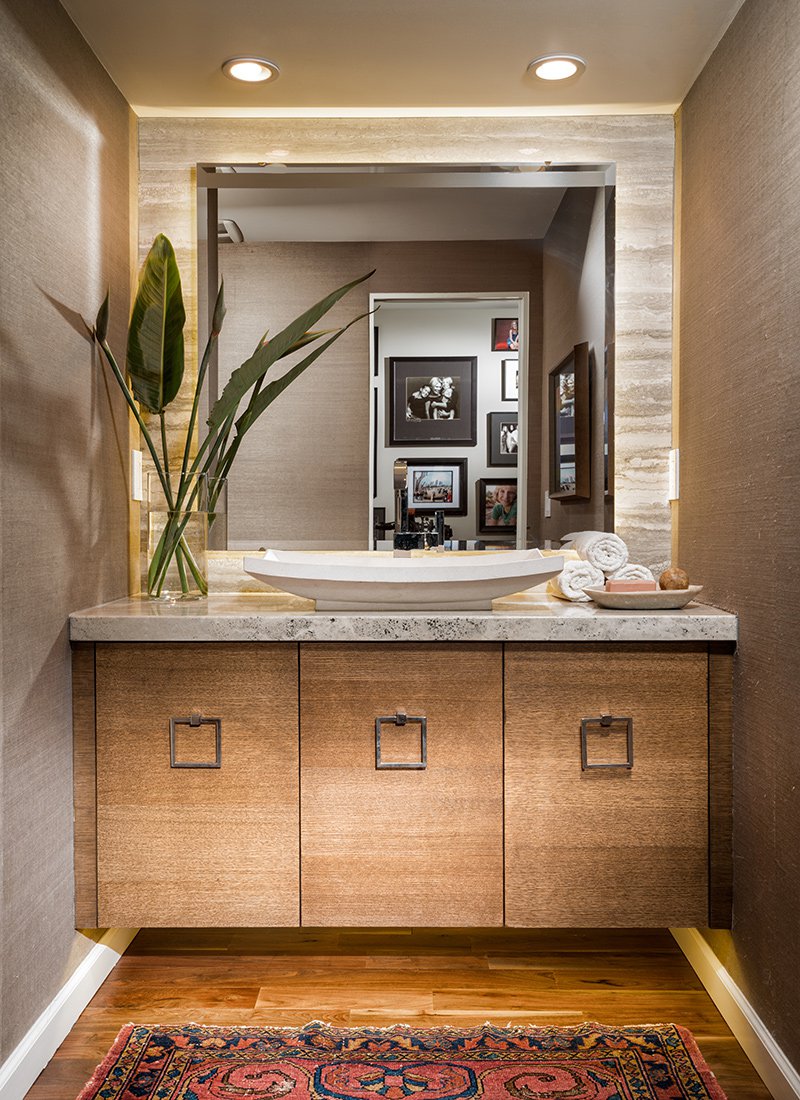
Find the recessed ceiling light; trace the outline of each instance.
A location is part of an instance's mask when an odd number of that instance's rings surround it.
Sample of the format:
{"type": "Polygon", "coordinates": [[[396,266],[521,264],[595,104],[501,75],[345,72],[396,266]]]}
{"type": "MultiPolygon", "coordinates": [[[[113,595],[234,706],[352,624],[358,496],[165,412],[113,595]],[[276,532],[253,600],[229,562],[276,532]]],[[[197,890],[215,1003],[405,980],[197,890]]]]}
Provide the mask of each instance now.
{"type": "Polygon", "coordinates": [[[554,54],[540,57],[532,61],[528,66],[528,71],[541,80],[550,81],[557,81],[566,80],[581,75],[586,67],[585,61],[576,55],[562,54],[554,54]]]}
{"type": "Polygon", "coordinates": [[[223,64],[222,69],[225,74],[235,80],[251,83],[258,83],[277,79],[280,73],[279,67],[272,61],[257,57],[236,57],[230,59],[223,64]]]}

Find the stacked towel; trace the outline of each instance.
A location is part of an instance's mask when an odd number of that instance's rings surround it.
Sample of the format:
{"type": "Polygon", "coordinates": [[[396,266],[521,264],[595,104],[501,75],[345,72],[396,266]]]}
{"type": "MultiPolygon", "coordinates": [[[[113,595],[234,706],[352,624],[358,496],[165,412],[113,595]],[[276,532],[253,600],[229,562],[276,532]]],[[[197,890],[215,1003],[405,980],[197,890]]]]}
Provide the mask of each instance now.
{"type": "Polygon", "coordinates": [[[605,579],[602,571],[587,561],[567,561],[561,573],[556,577],[548,581],[547,590],[549,594],[568,600],[576,602],[589,602],[591,597],[583,591],[588,587],[602,587],[605,579]]]}
{"type": "Polygon", "coordinates": [[[582,559],[588,562],[607,575],[614,575],[626,565],[629,556],[628,549],[623,540],[613,533],[596,531],[585,531],[567,534],[563,540],[567,547],[576,550],[582,559]]]}
{"type": "Polygon", "coordinates": [[[628,563],[611,575],[609,579],[620,580],[641,580],[654,581],[655,578],[651,570],[646,566],[632,563],[628,563]]]}

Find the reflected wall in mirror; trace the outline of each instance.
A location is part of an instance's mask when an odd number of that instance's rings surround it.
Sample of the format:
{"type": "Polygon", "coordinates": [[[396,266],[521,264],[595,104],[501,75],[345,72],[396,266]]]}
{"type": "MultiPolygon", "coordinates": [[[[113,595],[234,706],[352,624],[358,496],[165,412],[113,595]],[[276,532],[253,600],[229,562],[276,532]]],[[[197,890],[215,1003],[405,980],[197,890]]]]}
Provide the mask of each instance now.
{"type": "MultiPolygon", "coordinates": [[[[402,297],[372,296],[373,323],[378,330],[374,384],[377,390],[377,416],[372,432],[377,474],[373,508],[391,519],[394,506],[393,469],[396,458],[415,463],[414,476],[420,475],[414,451],[419,457],[437,451],[436,460],[461,463],[462,475],[468,486],[460,511],[446,515],[446,538],[464,545],[486,540],[474,490],[479,479],[490,476],[493,467],[503,466],[506,473],[516,476],[520,445],[526,446],[526,418],[518,424],[518,402],[502,404],[502,361],[512,354],[507,347],[509,325],[513,325],[515,352],[527,364],[528,290],[516,296],[409,295],[402,297]],[[503,343],[507,350],[499,350],[497,336],[498,318],[504,319],[503,343]]],[[[522,506],[519,525],[494,532],[493,544],[518,545],[518,533],[525,531],[525,510],[522,506]]],[[[374,529],[375,547],[389,549],[391,533],[374,529]]],[[[523,465],[520,504],[524,503],[526,469],[523,465]]],[[[409,487],[409,508],[415,508],[413,482],[409,487]]],[[[442,479],[431,471],[430,485],[442,479]]]]}
{"type": "MultiPolygon", "coordinates": [[[[394,510],[381,473],[391,456],[426,457],[425,443],[390,445],[386,359],[462,357],[477,359],[475,444],[435,445],[443,458],[466,459],[469,514],[453,537],[474,539],[479,533],[476,487],[483,480],[517,475],[519,490],[517,545],[541,545],[579,527],[613,527],[612,497],[604,493],[604,423],[611,423],[603,394],[613,395],[614,308],[614,165],[350,165],[200,165],[197,170],[201,282],[199,330],[207,328],[209,295],[224,276],[229,316],[209,380],[212,403],[233,368],[253,351],[266,316],[273,332],[335,287],[376,268],[375,276],[336,306],[329,323],[341,323],[381,302],[372,324],[357,324],[279,398],[243,444],[229,488],[228,544],[231,549],[282,547],[364,549],[374,545],[373,508],[383,508],[389,522],[394,510]],[[592,371],[608,362],[609,382],[592,378],[590,499],[547,502],[549,463],[548,373],[582,340],[593,348],[592,371]],[[489,414],[515,410],[514,385],[519,400],[518,466],[497,471],[490,466],[489,414]]],[[[406,394],[405,415],[422,384],[406,394]]],[[[431,379],[455,378],[431,372],[431,379]]]]}

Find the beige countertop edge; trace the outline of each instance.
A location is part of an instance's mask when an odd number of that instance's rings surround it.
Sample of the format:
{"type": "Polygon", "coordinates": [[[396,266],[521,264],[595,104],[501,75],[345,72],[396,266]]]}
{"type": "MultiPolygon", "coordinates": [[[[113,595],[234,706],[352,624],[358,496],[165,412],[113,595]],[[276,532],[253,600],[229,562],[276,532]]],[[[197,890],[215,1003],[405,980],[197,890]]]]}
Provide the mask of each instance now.
{"type": "Polygon", "coordinates": [[[696,603],[677,611],[608,611],[591,604],[570,603],[535,592],[497,600],[492,611],[315,611],[310,601],[281,594],[213,594],[206,600],[167,604],[140,597],[124,598],[70,615],[70,639],[75,642],[311,641],[348,642],[428,641],[699,642],[736,642],[738,617],[719,609],[696,603]]]}

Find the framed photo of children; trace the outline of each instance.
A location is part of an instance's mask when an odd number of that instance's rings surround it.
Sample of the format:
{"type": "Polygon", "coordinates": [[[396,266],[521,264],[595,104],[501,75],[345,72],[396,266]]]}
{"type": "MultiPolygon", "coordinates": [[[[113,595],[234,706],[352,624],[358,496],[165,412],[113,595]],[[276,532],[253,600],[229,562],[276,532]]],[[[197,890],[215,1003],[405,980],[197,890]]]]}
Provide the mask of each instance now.
{"type": "Polygon", "coordinates": [[[407,472],[408,508],[420,513],[431,513],[440,510],[450,515],[466,515],[468,510],[466,489],[467,469],[467,459],[406,458],[407,472]]]}
{"type": "Polygon", "coordinates": [[[588,343],[581,343],[549,373],[550,449],[550,495],[552,499],[589,498],[591,494],[590,481],[590,383],[588,343]]]}
{"type": "Polygon", "coordinates": [[[490,412],[487,416],[487,466],[517,466],[519,445],[518,438],[518,413],[490,412]]]}
{"type": "Polygon", "coordinates": [[[492,351],[519,351],[519,323],[517,318],[492,318],[492,351]]]}
{"type": "Polygon", "coordinates": [[[482,478],[477,480],[477,506],[478,532],[485,534],[516,533],[517,525],[517,478],[492,479],[482,478]]]}
{"type": "Polygon", "coordinates": [[[388,424],[389,446],[415,445],[424,446],[475,446],[477,442],[477,357],[391,357],[388,362],[388,424]]]}

